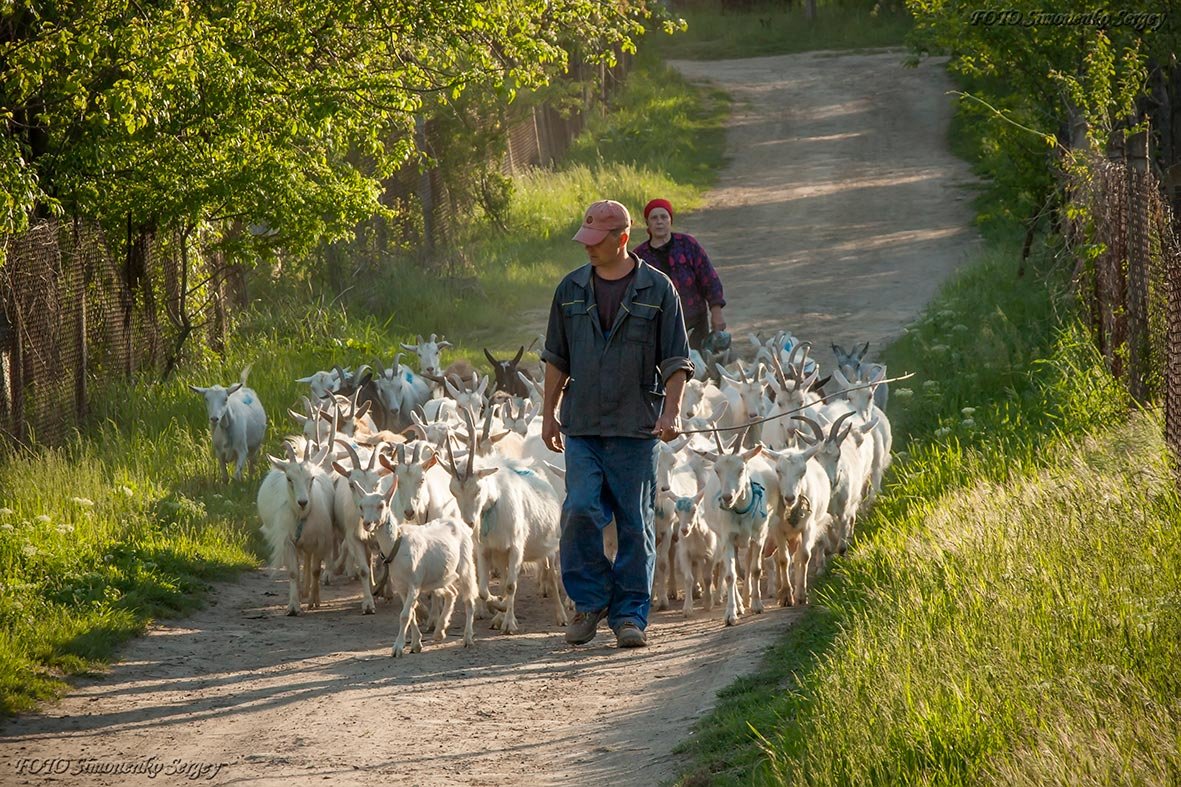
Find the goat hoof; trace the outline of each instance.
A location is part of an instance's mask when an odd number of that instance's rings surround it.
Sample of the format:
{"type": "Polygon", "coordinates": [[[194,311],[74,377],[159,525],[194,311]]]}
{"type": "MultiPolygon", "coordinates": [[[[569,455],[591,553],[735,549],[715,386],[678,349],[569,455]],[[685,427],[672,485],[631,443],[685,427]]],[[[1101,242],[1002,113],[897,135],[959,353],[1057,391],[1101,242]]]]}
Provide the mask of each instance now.
{"type": "Polygon", "coordinates": [[[302,614],[302,610],[297,607],[289,607],[287,612],[287,616],[299,616],[302,614]]]}
{"type": "Polygon", "coordinates": [[[727,616],[724,622],[726,626],[732,626],[736,625],[737,621],[737,616],[727,616]]]}
{"type": "Polygon", "coordinates": [[[371,605],[362,605],[362,615],[370,615],[375,614],[375,606],[370,604],[371,605]]]}
{"type": "Polygon", "coordinates": [[[404,654],[404,650],[402,647],[395,645],[392,650],[392,657],[397,658],[404,654]]]}

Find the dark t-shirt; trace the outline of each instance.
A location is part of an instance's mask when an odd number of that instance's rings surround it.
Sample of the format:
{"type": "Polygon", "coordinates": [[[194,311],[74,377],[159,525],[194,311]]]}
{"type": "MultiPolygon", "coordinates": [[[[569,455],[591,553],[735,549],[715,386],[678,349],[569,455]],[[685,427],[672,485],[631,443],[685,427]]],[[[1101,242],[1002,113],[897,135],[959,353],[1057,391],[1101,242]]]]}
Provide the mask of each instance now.
{"type": "Polygon", "coordinates": [[[669,263],[669,258],[672,245],[671,240],[661,246],[657,247],[649,245],[651,255],[648,260],[651,265],[666,275],[671,276],[671,269],[669,263]]]}
{"type": "Polygon", "coordinates": [[[610,332],[620,305],[635,275],[636,268],[633,264],[632,270],[622,278],[615,280],[607,280],[600,277],[596,273],[592,276],[596,302],[598,306],[601,324],[604,336],[610,332]]]}

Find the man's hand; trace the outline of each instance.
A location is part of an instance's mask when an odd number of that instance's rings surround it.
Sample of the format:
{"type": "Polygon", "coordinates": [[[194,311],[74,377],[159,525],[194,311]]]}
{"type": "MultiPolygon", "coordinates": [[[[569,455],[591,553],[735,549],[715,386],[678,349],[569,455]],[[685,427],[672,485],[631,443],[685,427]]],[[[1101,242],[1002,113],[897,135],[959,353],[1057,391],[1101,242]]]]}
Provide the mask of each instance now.
{"type": "Polygon", "coordinates": [[[679,433],[679,416],[675,410],[670,412],[663,412],[657,420],[652,433],[660,438],[664,442],[669,442],[676,438],[679,433]]]}
{"type": "Polygon", "coordinates": [[[551,412],[543,416],[542,437],[544,444],[552,451],[556,453],[564,453],[564,448],[563,439],[557,419],[551,412]]]}

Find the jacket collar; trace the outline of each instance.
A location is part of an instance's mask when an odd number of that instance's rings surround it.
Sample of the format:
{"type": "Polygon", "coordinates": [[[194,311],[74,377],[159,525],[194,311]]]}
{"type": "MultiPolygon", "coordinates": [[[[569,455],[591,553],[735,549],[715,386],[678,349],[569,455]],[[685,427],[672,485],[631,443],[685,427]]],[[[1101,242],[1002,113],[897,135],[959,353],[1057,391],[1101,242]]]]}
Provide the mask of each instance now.
{"type": "MultiPolygon", "coordinates": [[[[653,286],[656,281],[653,269],[633,252],[629,251],[628,256],[637,264],[633,285],[634,289],[638,291],[653,286]]],[[[572,275],[572,281],[588,291],[592,289],[592,266],[588,263],[580,268],[575,270],[572,275]]]]}

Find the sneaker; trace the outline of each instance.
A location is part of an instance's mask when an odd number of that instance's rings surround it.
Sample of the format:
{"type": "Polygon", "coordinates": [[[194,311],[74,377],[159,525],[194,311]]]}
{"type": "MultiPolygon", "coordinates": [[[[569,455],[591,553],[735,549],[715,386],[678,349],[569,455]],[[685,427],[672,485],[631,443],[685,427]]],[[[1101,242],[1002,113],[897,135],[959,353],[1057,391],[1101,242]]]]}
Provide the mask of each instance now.
{"type": "Polygon", "coordinates": [[[625,622],[616,630],[617,644],[619,648],[634,648],[647,646],[647,641],[645,632],[634,623],[630,622],[625,622]]]}
{"type": "Polygon", "coordinates": [[[603,609],[596,612],[576,612],[572,621],[568,626],[566,630],[565,638],[568,643],[574,645],[581,645],[589,642],[595,637],[598,624],[607,615],[607,610],[603,609]]]}

